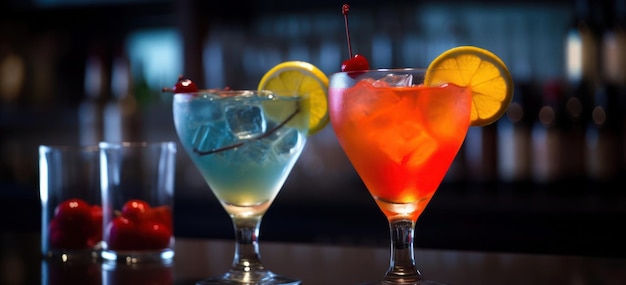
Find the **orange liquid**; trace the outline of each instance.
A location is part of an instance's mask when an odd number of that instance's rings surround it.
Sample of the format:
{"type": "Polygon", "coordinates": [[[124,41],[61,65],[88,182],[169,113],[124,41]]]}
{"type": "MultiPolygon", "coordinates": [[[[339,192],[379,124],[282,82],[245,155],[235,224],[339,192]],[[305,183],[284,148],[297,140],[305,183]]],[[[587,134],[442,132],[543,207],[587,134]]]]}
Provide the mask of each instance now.
{"type": "Polygon", "coordinates": [[[453,85],[446,85],[439,87],[414,86],[408,87],[375,87],[366,81],[362,81],[350,89],[329,89],[331,123],[340,144],[357,172],[383,212],[390,218],[407,218],[416,220],[430,200],[439,186],[465,138],[469,125],[471,101],[471,90],[453,85]]]}

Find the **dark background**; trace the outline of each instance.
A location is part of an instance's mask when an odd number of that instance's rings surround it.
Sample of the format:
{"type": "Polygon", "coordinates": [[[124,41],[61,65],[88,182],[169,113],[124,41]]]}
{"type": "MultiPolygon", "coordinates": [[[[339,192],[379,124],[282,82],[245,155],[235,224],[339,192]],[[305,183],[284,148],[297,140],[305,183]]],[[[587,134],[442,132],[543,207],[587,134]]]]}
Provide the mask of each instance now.
{"type": "MultiPolygon", "coordinates": [[[[509,67],[516,85],[513,107],[496,125],[471,129],[458,158],[416,228],[416,246],[430,248],[626,257],[623,226],[626,216],[624,115],[625,64],[620,65],[621,80],[604,80],[600,65],[603,54],[600,48],[590,61],[598,63],[597,71],[577,85],[567,79],[565,37],[579,15],[575,1],[538,1],[354,1],[350,15],[353,47],[370,59],[373,66],[426,66],[437,54],[453,46],[468,44],[485,47],[500,55],[509,67]],[[583,101],[584,120],[569,120],[564,106],[571,96],[583,101]],[[608,116],[610,124],[593,122],[593,109],[600,105],[608,116]],[[557,114],[553,123],[541,119],[542,108],[548,106],[557,114]]],[[[328,74],[339,70],[340,62],[347,57],[340,1],[138,1],[26,1],[6,0],[0,3],[0,58],[0,214],[5,218],[1,231],[38,232],[41,223],[38,191],[37,146],[41,144],[79,144],[81,139],[79,105],[85,101],[85,68],[88,56],[97,55],[104,63],[105,77],[110,80],[111,64],[116,55],[129,59],[132,71],[130,96],[136,102],[126,139],[178,141],[172,125],[170,99],[159,90],[174,83],[179,73],[195,80],[200,86],[213,87],[255,88],[262,74],[277,62],[294,59],[310,61],[328,74]],[[156,49],[174,33],[174,48],[166,55],[153,55],[131,48],[138,35],[152,32],[166,40],[145,45],[156,49]]],[[[280,195],[263,220],[261,239],[275,241],[386,246],[388,242],[388,225],[344,155],[329,126],[310,139],[306,149],[280,195]]],[[[180,147],[178,155],[175,222],[177,236],[232,239],[231,222],[180,147]]],[[[596,27],[598,45],[603,34],[615,27],[614,20],[625,21],[616,1],[590,1],[585,18],[596,27]]],[[[97,104],[113,101],[111,86],[103,85],[97,104]]]]}

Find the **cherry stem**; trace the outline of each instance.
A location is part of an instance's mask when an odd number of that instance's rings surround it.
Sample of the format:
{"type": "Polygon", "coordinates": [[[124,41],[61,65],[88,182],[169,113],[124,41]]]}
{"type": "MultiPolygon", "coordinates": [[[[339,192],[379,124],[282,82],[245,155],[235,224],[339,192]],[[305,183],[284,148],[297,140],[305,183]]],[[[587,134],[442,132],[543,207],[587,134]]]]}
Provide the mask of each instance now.
{"type": "Polygon", "coordinates": [[[352,52],[350,36],[348,25],[348,19],[347,15],[349,11],[350,7],[348,4],[343,4],[342,9],[342,14],[344,15],[344,19],[346,31],[347,45],[349,54],[349,58],[352,58],[352,52]]]}

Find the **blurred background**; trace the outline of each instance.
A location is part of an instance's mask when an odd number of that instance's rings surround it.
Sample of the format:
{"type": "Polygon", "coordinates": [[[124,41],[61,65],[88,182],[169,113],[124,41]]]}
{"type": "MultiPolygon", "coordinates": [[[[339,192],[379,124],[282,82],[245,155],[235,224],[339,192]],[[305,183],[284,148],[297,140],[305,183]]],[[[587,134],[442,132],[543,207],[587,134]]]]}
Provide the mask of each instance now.
{"type": "MultiPolygon", "coordinates": [[[[626,213],[626,0],[472,1],[365,1],[349,2],[351,38],[354,51],[366,56],[373,67],[424,67],[440,53],[457,45],[476,45],[493,51],[507,64],[515,82],[515,96],[506,115],[495,125],[470,129],[464,145],[434,199],[419,220],[416,231],[418,247],[493,251],[572,254],[626,257],[623,244],[626,213]]],[[[171,114],[171,94],[160,92],[163,87],[172,87],[181,73],[203,87],[255,88],[262,75],[275,64],[288,60],[311,61],[330,76],[348,56],[341,1],[319,0],[315,1],[93,0],[5,0],[0,3],[0,141],[0,214],[6,218],[1,230],[35,232],[40,228],[37,145],[44,144],[92,144],[102,140],[177,140],[171,114]]],[[[280,195],[263,220],[262,239],[291,242],[388,246],[388,225],[338,145],[330,126],[312,137],[280,195]]],[[[182,237],[233,238],[231,222],[180,145],[177,158],[175,234],[182,237]]]]}

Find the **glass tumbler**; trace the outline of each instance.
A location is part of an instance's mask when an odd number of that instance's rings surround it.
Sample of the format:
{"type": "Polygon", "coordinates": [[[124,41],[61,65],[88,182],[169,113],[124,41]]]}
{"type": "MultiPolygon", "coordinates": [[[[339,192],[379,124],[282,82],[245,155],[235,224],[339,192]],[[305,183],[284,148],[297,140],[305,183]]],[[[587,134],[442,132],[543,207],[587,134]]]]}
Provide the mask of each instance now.
{"type": "Polygon", "coordinates": [[[102,257],[104,262],[111,262],[131,264],[146,263],[170,263],[174,256],[173,213],[173,202],[175,171],[176,145],[174,142],[124,142],[118,143],[102,142],[99,144],[101,155],[100,162],[103,217],[103,230],[102,257]]]}
{"type": "Polygon", "coordinates": [[[41,250],[44,257],[50,262],[90,261],[97,260],[102,238],[102,215],[99,173],[99,152],[97,146],[60,146],[40,145],[38,150],[39,160],[39,188],[42,211],[41,212],[41,250]]]}

